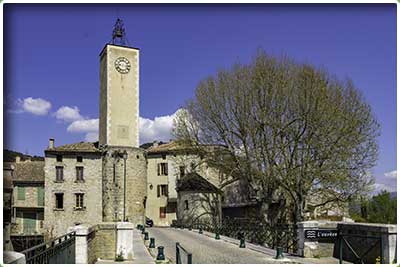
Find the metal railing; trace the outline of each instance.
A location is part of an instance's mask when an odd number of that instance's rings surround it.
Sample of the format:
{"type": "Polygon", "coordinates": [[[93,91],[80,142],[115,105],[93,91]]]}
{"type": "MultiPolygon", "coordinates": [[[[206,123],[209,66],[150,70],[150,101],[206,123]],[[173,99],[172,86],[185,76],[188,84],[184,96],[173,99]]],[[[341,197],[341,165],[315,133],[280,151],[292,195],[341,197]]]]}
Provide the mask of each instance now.
{"type": "Polygon", "coordinates": [[[176,264],[192,264],[192,253],[188,252],[185,248],[181,246],[179,242],[176,242],[176,264]],[[182,252],[187,256],[183,258],[185,259],[186,257],[186,262],[183,262],[182,259],[182,252]]]}
{"type": "Polygon", "coordinates": [[[282,247],[284,252],[289,253],[297,253],[297,229],[295,225],[289,224],[281,224],[272,226],[260,220],[239,218],[230,218],[226,217],[219,226],[205,221],[198,221],[191,224],[183,224],[177,221],[171,226],[179,228],[197,229],[215,233],[237,239],[243,238],[249,242],[265,246],[274,249],[278,247],[282,247]]]}
{"type": "MultiPolygon", "coordinates": [[[[369,263],[378,263],[383,264],[385,263],[384,242],[384,238],[387,238],[387,235],[397,235],[397,233],[379,233],[379,235],[366,235],[346,233],[340,233],[340,230],[337,237],[338,238],[339,252],[339,263],[342,264],[344,259],[344,249],[347,248],[350,253],[348,253],[346,258],[355,257],[354,263],[362,264],[369,263]],[[356,239],[364,244],[361,248],[363,249],[368,248],[363,251],[360,250],[360,246],[355,246],[351,244],[351,240],[355,241],[353,240],[356,239]],[[375,239],[376,241],[371,244],[367,247],[368,243],[365,241],[369,239],[375,239]],[[373,249],[379,247],[379,252],[372,253],[373,249]],[[371,255],[375,256],[375,262],[371,262],[371,255]]],[[[397,254],[394,261],[397,262],[397,254]]]]}
{"type": "Polygon", "coordinates": [[[43,243],[44,239],[43,235],[12,235],[10,238],[15,252],[20,252],[27,249],[28,249],[32,247],[43,243]]]}
{"type": "Polygon", "coordinates": [[[75,232],[70,232],[51,241],[40,244],[31,248],[25,250],[21,252],[25,255],[27,265],[28,264],[55,264],[59,263],[66,264],[71,264],[75,263],[75,232]]]}

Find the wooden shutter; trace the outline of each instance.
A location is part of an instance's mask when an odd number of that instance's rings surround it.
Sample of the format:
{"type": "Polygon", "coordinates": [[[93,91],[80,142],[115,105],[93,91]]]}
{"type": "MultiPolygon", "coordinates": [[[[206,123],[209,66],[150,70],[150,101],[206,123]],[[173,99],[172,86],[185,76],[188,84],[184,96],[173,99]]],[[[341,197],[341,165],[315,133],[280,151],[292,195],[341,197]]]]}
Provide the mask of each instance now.
{"type": "Polygon", "coordinates": [[[166,207],[160,207],[160,218],[166,218],[166,207]]]}
{"type": "Polygon", "coordinates": [[[160,197],[160,185],[157,185],[157,197],[160,197]]]}
{"type": "Polygon", "coordinates": [[[168,198],[168,185],[165,186],[166,190],[166,195],[168,198]]]}
{"type": "Polygon", "coordinates": [[[165,175],[168,175],[168,165],[169,164],[165,163],[165,175]]]}
{"type": "Polygon", "coordinates": [[[36,230],[36,213],[28,212],[24,212],[23,215],[23,230],[24,234],[31,234],[35,232],[36,230]]]}
{"type": "Polygon", "coordinates": [[[40,187],[38,187],[37,191],[38,195],[37,193],[38,201],[38,206],[44,206],[44,188],[40,187]]]}
{"type": "Polygon", "coordinates": [[[159,177],[160,175],[160,164],[157,164],[157,173],[159,177]]]}
{"type": "Polygon", "coordinates": [[[25,200],[25,187],[23,187],[19,186],[18,189],[18,193],[17,191],[18,195],[18,200],[25,200]]]}

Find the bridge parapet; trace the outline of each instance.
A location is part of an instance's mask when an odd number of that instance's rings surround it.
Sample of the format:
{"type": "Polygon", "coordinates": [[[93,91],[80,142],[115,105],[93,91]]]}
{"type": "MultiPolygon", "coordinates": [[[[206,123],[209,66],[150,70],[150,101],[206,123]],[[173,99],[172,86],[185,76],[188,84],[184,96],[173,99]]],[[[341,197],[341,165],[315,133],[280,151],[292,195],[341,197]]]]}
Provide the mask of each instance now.
{"type": "Polygon", "coordinates": [[[319,221],[305,221],[297,224],[298,238],[298,255],[306,258],[323,257],[335,257],[341,262],[346,261],[356,263],[392,263],[396,256],[397,226],[388,224],[360,223],[349,222],[319,221]]]}

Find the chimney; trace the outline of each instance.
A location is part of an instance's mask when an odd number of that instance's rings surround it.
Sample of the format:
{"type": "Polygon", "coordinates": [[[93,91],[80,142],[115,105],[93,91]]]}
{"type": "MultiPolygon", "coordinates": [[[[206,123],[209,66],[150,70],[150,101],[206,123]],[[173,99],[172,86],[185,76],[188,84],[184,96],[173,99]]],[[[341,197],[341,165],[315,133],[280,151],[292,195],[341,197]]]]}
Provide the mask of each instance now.
{"type": "Polygon", "coordinates": [[[15,161],[17,163],[19,163],[21,159],[20,156],[16,156],[15,161]]]}
{"type": "Polygon", "coordinates": [[[49,147],[47,148],[51,149],[54,149],[54,138],[50,138],[49,141],[49,147]]]}

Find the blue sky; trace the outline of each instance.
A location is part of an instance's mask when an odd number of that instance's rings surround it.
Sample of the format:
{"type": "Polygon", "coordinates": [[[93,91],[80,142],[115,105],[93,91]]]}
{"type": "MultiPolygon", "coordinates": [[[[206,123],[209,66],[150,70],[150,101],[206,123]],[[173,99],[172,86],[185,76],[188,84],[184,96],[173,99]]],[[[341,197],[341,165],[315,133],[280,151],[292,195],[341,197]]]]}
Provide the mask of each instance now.
{"type": "Polygon", "coordinates": [[[111,40],[112,28],[117,16],[123,18],[130,45],[140,48],[140,106],[141,126],[140,133],[142,142],[160,139],[168,141],[174,113],[192,96],[199,81],[223,68],[228,68],[236,62],[248,63],[260,47],[272,55],[287,55],[300,62],[308,62],[325,68],[340,79],[351,78],[370,104],[382,128],[382,134],[378,140],[380,147],[379,161],[373,172],[377,179],[378,188],[396,189],[396,150],[396,4],[376,5],[171,5],[38,5],[4,4],[5,45],[4,98],[5,134],[4,147],[31,154],[42,155],[50,137],[55,137],[56,145],[96,139],[99,95],[99,54],[104,45],[111,40]]]}

